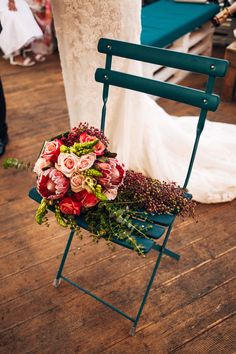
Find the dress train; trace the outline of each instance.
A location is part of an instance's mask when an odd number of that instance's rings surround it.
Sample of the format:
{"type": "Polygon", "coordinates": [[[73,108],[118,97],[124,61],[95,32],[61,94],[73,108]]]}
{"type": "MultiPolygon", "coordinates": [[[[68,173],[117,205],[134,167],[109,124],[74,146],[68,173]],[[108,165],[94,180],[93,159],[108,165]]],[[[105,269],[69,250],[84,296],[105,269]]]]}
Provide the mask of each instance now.
{"type": "MultiPolygon", "coordinates": [[[[61,0],[60,2],[53,0],[52,2],[62,68],[71,127],[75,126],[84,121],[99,128],[100,124],[102,101],[102,85],[94,81],[94,74],[97,67],[104,67],[105,57],[97,52],[97,41],[102,37],[117,39],[135,43],[139,42],[141,23],[140,24],[141,1],[137,0],[107,0],[103,2],[95,0],[61,0]]],[[[198,117],[186,117],[178,118],[169,115],[148,96],[135,92],[111,87],[108,103],[106,128],[105,132],[111,142],[110,149],[118,153],[118,158],[125,163],[126,167],[161,180],[174,181],[181,185],[184,181],[194,139],[198,117]]],[[[188,188],[197,202],[212,203],[228,201],[236,198],[236,126],[234,125],[207,121],[199,144],[199,148],[194,165],[188,188]]],[[[113,69],[140,75],[143,71],[140,63],[114,58],[113,63],[113,69]]]]}

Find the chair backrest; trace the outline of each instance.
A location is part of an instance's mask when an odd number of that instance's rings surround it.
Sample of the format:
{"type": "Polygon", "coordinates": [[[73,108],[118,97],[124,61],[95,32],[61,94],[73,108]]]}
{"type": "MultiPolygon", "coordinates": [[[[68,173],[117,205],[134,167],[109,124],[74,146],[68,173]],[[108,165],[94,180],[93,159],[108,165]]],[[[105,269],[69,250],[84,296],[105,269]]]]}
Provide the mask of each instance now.
{"type": "Polygon", "coordinates": [[[196,131],[196,135],[190,160],[183,188],[186,188],[190,177],[198,145],[208,111],[215,111],[219,105],[220,99],[218,95],[213,94],[213,90],[216,77],[223,77],[226,73],[229,63],[225,60],[177,52],[165,49],[135,44],[103,38],[99,40],[98,47],[98,52],[106,54],[106,59],[105,68],[97,68],[95,75],[95,80],[104,84],[103,91],[103,103],[101,123],[101,130],[104,130],[106,115],[106,104],[108,99],[109,85],[120,87],[150,94],[195,106],[200,108],[200,112],[196,131]],[[129,74],[111,70],[112,56],[116,56],[150,63],[162,65],[207,75],[208,79],[205,91],[199,90],[170,83],[162,82],[129,74]]]}

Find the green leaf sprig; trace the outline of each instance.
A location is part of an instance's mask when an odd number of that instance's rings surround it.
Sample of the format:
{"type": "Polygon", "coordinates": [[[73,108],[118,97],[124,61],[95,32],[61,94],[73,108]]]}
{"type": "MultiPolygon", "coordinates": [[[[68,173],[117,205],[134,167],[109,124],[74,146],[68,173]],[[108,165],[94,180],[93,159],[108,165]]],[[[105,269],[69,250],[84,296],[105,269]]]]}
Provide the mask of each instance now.
{"type": "Polygon", "coordinates": [[[60,152],[65,153],[73,153],[80,157],[81,156],[90,153],[94,151],[94,147],[99,141],[98,139],[94,139],[94,140],[88,142],[80,143],[74,143],[72,146],[68,147],[64,145],[61,145],[60,150],[60,152]]]}
{"type": "Polygon", "coordinates": [[[32,170],[32,167],[30,162],[28,162],[22,161],[16,158],[8,158],[3,161],[3,165],[4,169],[15,168],[21,170],[32,170]]]}

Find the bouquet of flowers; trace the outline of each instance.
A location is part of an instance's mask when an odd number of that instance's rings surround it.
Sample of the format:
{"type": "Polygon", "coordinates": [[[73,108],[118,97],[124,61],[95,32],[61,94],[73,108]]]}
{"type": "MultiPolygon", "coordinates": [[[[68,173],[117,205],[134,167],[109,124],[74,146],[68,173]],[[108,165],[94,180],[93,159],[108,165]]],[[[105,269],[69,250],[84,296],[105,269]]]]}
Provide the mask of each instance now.
{"type": "MultiPolygon", "coordinates": [[[[108,142],[103,133],[94,128],[89,128],[87,124],[81,124],[78,128],[74,128],[71,132],[55,138],[50,141],[45,143],[41,152],[40,156],[36,162],[33,170],[37,175],[37,189],[39,193],[44,199],[43,203],[47,200],[47,205],[54,206],[61,215],[61,220],[66,218],[67,215],[79,215],[87,209],[93,207],[101,201],[110,201],[116,199],[118,188],[123,182],[125,174],[124,166],[117,161],[116,154],[110,153],[107,149],[108,142]]],[[[41,210],[37,215],[37,220],[40,224],[45,211],[41,210]]],[[[67,220],[71,221],[71,217],[67,220]]]]}
{"type": "MultiPolygon", "coordinates": [[[[53,209],[56,219],[61,226],[70,228],[79,232],[78,217],[82,217],[86,221],[88,228],[93,234],[94,240],[97,241],[102,237],[110,241],[117,239],[128,241],[136,251],[142,254],[142,250],[137,243],[133,233],[140,237],[148,237],[145,232],[152,227],[152,223],[148,221],[148,212],[155,213],[175,213],[184,216],[193,216],[195,203],[184,196],[185,191],[173,183],[162,182],[132,171],[126,171],[123,164],[118,161],[115,153],[108,151],[108,141],[103,132],[93,127],[89,127],[87,123],[81,123],[78,127],[45,142],[39,156],[32,170],[37,174],[37,191],[42,197],[41,203],[36,213],[36,220],[39,224],[48,223],[46,215],[49,209],[53,209]],[[133,222],[134,219],[141,221],[141,225],[133,222]]],[[[4,163],[4,167],[28,168],[30,164],[26,164],[16,159],[7,159],[4,163]]]]}

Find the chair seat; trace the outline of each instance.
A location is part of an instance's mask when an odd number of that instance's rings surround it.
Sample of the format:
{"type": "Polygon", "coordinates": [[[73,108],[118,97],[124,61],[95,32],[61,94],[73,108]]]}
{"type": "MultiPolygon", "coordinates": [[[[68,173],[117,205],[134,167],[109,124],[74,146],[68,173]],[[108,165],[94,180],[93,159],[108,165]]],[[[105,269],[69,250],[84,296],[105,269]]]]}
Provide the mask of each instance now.
{"type": "MultiPolygon", "coordinates": [[[[144,222],[140,220],[136,219],[132,219],[132,223],[140,227],[140,226],[144,225],[146,226],[151,224],[152,228],[145,233],[151,238],[158,239],[164,234],[165,230],[164,228],[152,222],[144,222]]],[[[142,238],[136,235],[134,230],[134,232],[130,235],[135,238],[139,246],[142,246],[143,250],[144,253],[148,253],[151,249],[153,247],[154,243],[152,240],[148,239],[142,238]]],[[[39,203],[40,203],[42,199],[41,195],[37,192],[36,188],[32,188],[29,192],[29,197],[35,201],[39,203]]],[[[83,215],[81,215],[76,217],[76,221],[78,225],[84,229],[89,231],[89,228],[87,223],[85,220],[83,215]]],[[[127,241],[116,239],[111,241],[115,243],[127,248],[132,249],[132,245],[127,241]]],[[[49,207],[49,209],[53,212],[54,212],[54,208],[53,207],[49,207]]]]}
{"type": "MultiPolygon", "coordinates": [[[[142,215],[147,215],[147,219],[152,222],[166,227],[170,225],[174,220],[176,216],[177,215],[171,214],[160,214],[148,213],[148,216],[146,212],[145,214],[142,215]]],[[[143,212],[144,214],[144,211],[143,212]]]]}
{"type": "MultiPolygon", "coordinates": [[[[141,246],[144,254],[147,254],[153,247],[155,243],[151,240],[149,239],[141,238],[137,236],[132,235],[133,237],[136,241],[139,247],[140,246],[141,246]]],[[[128,241],[115,239],[111,241],[119,245],[129,249],[133,249],[132,245],[128,241]]]]}
{"type": "MultiPolygon", "coordinates": [[[[132,224],[139,226],[144,227],[151,225],[152,226],[146,233],[147,236],[154,239],[159,239],[164,233],[166,229],[162,226],[168,227],[174,220],[177,215],[171,214],[164,214],[160,215],[151,213],[147,213],[140,210],[139,215],[147,220],[147,221],[132,218],[132,224]]],[[[145,254],[149,252],[152,248],[154,244],[154,241],[144,238],[138,236],[134,229],[134,232],[130,235],[136,239],[138,245],[142,247],[145,254]]],[[[79,215],[81,216],[76,216],[76,221],[79,226],[84,229],[90,231],[87,222],[86,222],[83,214],[79,215]]],[[[37,192],[36,188],[32,188],[29,192],[29,197],[35,201],[40,203],[42,199],[41,195],[37,192]]],[[[132,249],[132,245],[127,241],[117,239],[113,239],[112,242],[113,242],[127,248],[132,249]]],[[[186,198],[190,199],[192,195],[185,193],[186,198]]],[[[54,212],[53,206],[48,208],[53,212],[54,212]]]]}

